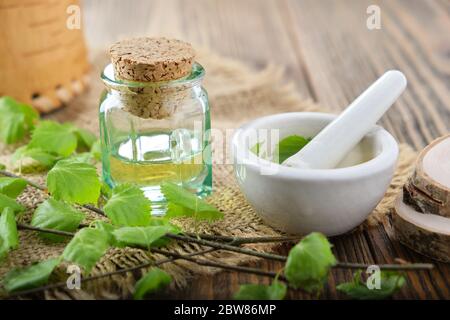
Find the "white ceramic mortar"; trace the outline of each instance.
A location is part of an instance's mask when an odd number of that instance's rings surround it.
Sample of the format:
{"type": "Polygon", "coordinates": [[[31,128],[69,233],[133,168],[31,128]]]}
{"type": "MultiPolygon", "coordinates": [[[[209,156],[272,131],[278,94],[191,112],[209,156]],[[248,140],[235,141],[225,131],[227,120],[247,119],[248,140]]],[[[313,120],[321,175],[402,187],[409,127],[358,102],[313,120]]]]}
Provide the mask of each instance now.
{"type": "Polygon", "coordinates": [[[398,155],[398,146],[394,138],[383,128],[376,125],[335,169],[305,169],[283,166],[261,158],[249,151],[255,142],[251,137],[257,129],[279,129],[280,138],[296,134],[308,137],[313,137],[336,117],[334,114],[299,112],[297,113],[286,113],[263,117],[250,122],[241,127],[234,135],[232,145],[236,177],[240,187],[247,199],[264,221],[275,228],[293,234],[306,234],[316,230],[330,236],[342,234],[351,230],[363,222],[381,200],[392,179],[398,155]]]}

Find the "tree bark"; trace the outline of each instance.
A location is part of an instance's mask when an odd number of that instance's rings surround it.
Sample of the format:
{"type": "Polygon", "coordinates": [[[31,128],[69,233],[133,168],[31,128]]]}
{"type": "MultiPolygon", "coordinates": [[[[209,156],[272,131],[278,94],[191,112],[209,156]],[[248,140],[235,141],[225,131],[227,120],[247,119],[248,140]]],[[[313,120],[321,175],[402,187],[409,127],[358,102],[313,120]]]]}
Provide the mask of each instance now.
{"type": "Polygon", "coordinates": [[[403,188],[404,194],[404,202],[411,206],[419,212],[438,215],[450,218],[450,134],[434,141],[421,152],[417,160],[415,171],[403,188]]]}
{"type": "Polygon", "coordinates": [[[450,219],[438,215],[421,213],[405,203],[401,194],[397,199],[395,203],[393,219],[393,223],[397,238],[399,241],[411,249],[417,252],[433,259],[449,263],[450,261],[450,219]]]}

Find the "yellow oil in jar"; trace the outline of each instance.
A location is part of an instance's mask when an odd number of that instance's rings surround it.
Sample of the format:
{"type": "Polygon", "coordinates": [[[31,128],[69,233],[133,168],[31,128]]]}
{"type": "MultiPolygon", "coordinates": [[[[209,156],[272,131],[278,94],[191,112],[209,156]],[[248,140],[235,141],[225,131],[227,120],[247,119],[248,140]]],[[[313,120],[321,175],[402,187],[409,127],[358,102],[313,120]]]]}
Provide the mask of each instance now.
{"type": "Polygon", "coordinates": [[[177,131],[167,132],[162,131],[143,134],[132,137],[128,137],[121,142],[117,143],[109,156],[110,177],[114,184],[131,183],[140,186],[150,187],[157,186],[166,181],[174,182],[183,185],[203,177],[207,169],[203,159],[201,140],[196,138],[189,130],[175,130],[177,131]]]}
{"type": "Polygon", "coordinates": [[[202,161],[202,154],[199,153],[195,155],[176,163],[170,160],[164,161],[151,161],[139,162],[127,160],[113,156],[110,156],[110,166],[112,179],[117,183],[130,183],[142,186],[155,186],[159,185],[163,182],[168,181],[178,183],[187,183],[197,178],[203,172],[204,168],[202,161]]]}

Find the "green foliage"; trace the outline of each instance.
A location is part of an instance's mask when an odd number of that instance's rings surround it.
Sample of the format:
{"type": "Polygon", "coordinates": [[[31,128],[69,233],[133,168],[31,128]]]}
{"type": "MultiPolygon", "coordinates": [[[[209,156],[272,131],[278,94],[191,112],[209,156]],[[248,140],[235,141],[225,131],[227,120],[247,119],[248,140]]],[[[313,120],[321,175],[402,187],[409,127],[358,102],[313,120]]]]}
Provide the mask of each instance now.
{"type": "Polygon", "coordinates": [[[259,157],[266,159],[268,158],[267,151],[268,151],[264,146],[266,142],[264,141],[257,143],[250,148],[250,151],[259,157]]]}
{"type": "Polygon", "coordinates": [[[165,226],[170,228],[172,230],[169,232],[174,233],[181,233],[181,229],[177,226],[169,222],[171,220],[164,216],[165,217],[152,217],[149,222],[148,226],[165,226]]]}
{"type": "Polygon", "coordinates": [[[67,157],[72,154],[75,150],[90,151],[97,139],[97,137],[91,132],[85,129],[77,127],[70,123],[66,123],[62,124],[54,121],[42,121],[33,133],[30,143],[31,147],[37,147],[47,151],[56,153],[62,156],[67,157]]]}
{"type": "Polygon", "coordinates": [[[75,263],[82,267],[89,274],[91,270],[106,251],[109,248],[108,237],[107,233],[99,229],[89,228],[84,228],[76,233],[63,252],[62,257],[67,261],[75,263]]]}
{"type": "Polygon", "coordinates": [[[10,112],[23,114],[25,119],[24,123],[26,127],[26,129],[30,129],[34,128],[35,123],[39,120],[39,113],[31,106],[24,103],[18,102],[12,98],[7,96],[0,97],[0,110],[2,115],[10,112]]]}
{"type": "MultiPolygon", "coordinates": [[[[68,204],[64,202],[49,198],[38,206],[33,215],[31,225],[37,227],[72,232],[76,230],[83,219],[84,219],[85,215],[68,204]]],[[[46,233],[40,233],[40,236],[51,241],[61,241],[67,239],[67,237],[46,233]]]]}
{"type": "MultiPolygon", "coordinates": [[[[170,239],[162,237],[158,239],[154,240],[155,238],[151,239],[148,235],[146,240],[140,240],[145,245],[133,243],[135,242],[139,242],[139,240],[134,241],[134,237],[140,237],[142,230],[138,230],[143,227],[123,227],[121,228],[104,221],[96,220],[91,225],[98,229],[104,231],[108,236],[108,242],[110,246],[117,247],[123,247],[127,245],[127,244],[120,241],[119,239],[123,239],[127,238],[133,246],[141,246],[148,247],[147,244],[151,245],[153,247],[157,246],[158,247],[162,246],[168,243],[170,239]],[[122,230],[117,233],[118,234],[117,239],[113,232],[117,230],[122,230]]],[[[158,229],[165,231],[163,235],[168,232],[175,233],[179,233],[180,231],[178,227],[172,225],[167,221],[163,219],[158,218],[154,218],[150,220],[148,227],[164,227],[164,229],[158,229]]],[[[149,234],[153,230],[148,230],[149,234]]],[[[146,231],[144,227],[144,234],[146,231]]]]}
{"type": "Polygon", "coordinates": [[[63,124],[49,120],[39,122],[39,114],[31,107],[25,104],[20,103],[9,97],[0,97],[0,104],[0,140],[6,143],[14,143],[24,138],[27,133],[33,129],[31,141],[27,145],[17,149],[13,157],[13,161],[17,161],[25,158],[31,158],[37,161],[47,168],[51,168],[58,159],[70,156],[76,150],[91,151],[93,157],[98,158],[99,147],[96,136],[91,132],[68,123],[63,124]]]}
{"type": "Polygon", "coordinates": [[[0,163],[0,170],[2,170],[6,169],[6,166],[4,164],[0,163]]]}
{"type": "Polygon", "coordinates": [[[107,183],[103,182],[102,181],[101,190],[101,195],[107,199],[110,199],[112,196],[112,190],[110,186],[107,183]]]}
{"type": "Polygon", "coordinates": [[[20,161],[26,158],[31,158],[38,162],[46,168],[51,168],[57,161],[61,159],[61,156],[50,152],[48,152],[38,148],[32,148],[28,144],[17,149],[14,153],[12,157],[13,163],[20,161]]]}
{"type": "Polygon", "coordinates": [[[84,204],[89,203],[96,203],[99,197],[101,185],[95,167],[87,163],[75,162],[68,160],[59,160],[56,164],[49,172],[47,178],[47,186],[49,191],[56,200],[63,200],[72,203],[84,204]]]}
{"type": "Polygon", "coordinates": [[[15,143],[23,138],[25,134],[24,126],[23,125],[24,121],[24,117],[22,114],[14,113],[3,115],[0,118],[0,137],[3,142],[7,144],[15,143]]]}
{"type": "Polygon", "coordinates": [[[90,225],[102,231],[107,235],[108,243],[110,246],[115,247],[124,247],[124,244],[123,244],[116,240],[116,239],[113,234],[113,231],[117,229],[118,227],[104,221],[98,220],[96,220],[90,225]]]}
{"type": "Polygon", "coordinates": [[[22,193],[22,192],[25,188],[27,184],[27,183],[24,179],[20,178],[2,177],[0,177],[0,193],[10,197],[15,198],[22,193]]]}
{"type": "Polygon", "coordinates": [[[71,124],[63,124],[53,121],[47,120],[39,123],[36,127],[32,134],[32,138],[27,147],[40,149],[51,153],[55,153],[64,157],[67,157],[75,151],[77,146],[77,137],[71,124]]]}
{"type": "Polygon", "coordinates": [[[297,135],[293,135],[285,138],[280,141],[275,148],[273,155],[274,159],[274,162],[278,163],[282,163],[287,159],[295,154],[303,148],[310,140],[310,139],[297,135]]]}
{"type": "Polygon", "coordinates": [[[93,145],[97,140],[97,138],[94,134],[87,130],[73,126],[72,125],[72,130],[75,134],[77,138],[77,144],[79,149],[85,150],[87,151],[91,149],[93,145]]]}
{"type": "Polygon", "coordinates": [[[16,213],[16,214],[25,210],[25,208],[14,200],[14,199],[9,197],[5,195],[0,193],[0,211],[2,211],[6,208],[11,208],[14,213],[16,213]]]}
{"type": "Polygon", "coordinates": [[[14,213],[11,208],[5,208],[0,216],[0,260],[11,250],[17,248],[19,242],[17,228],[14,213]]]}
{"type": "Polygon", "coordinates": [[[304,238],[295,246],[290,250],[285,268],[285,275],[291,285],[297,288],[301,288],[309,292],[318,291],[322,288],[327,279],[330,267],[331,267],[337,262],[331,250],[331,245],[323,234],[314,232],[304,238]]]}
{"type": "Polygon", "coordinates": [[[136,284],[133,296],[134,299],[139,300],[143,299],[145,295],[156,292],[161,290],[170,284],[172,280],[171,276],[162,270],[158,268],[152,268],[148,273],[139,280],[136,284]]]}
{"type": "MultiPolygon", "coordinates": [[[[149,226],[164,226],[168,228],[170,233],[174,234],[178,234],[183,232],[182,231],[179,227],[175,225],[170,223],[170,220],[165,217],[163,218],[161,217],[157,218],[155,217],[150,220],[149,226]]],[[[170,238],[164,237],[156,241],[151,245],[154,247],[161,247],[166,245],[170,242],[170,238]]]]}
{"type": "Polygon", "coordinates": [[[257,143],[253,146],[250,149],[250,151],[254,153],[255,155],[260,156],[261,156],[260,151],[261,153],[261,148],[263,144],[263,142],[259,142],[257,143]]]}
{"type": "Polygon", "coordinates": [[[112,195],[104,207],[104,211],[111,220],[113,224],[120,226],[145,226],[149,224],[151,207],[150,202],[145,196],[142,190],[135,186],[127,184],[117,186],[117,187],[112,190],[112,195]]]}
{"type": "Polygon", "coordinates": [[[284,299],[287,291],[287,287],[284,283],[274,280],[272,284],[270,285],[249,284],[241,285],[238,292],[234,295],[234,299],[239,300],[280,300],[284,299]]]}
{"type": "Polygon", "coordinates": [[[38,162],[46,168],[51,168],[57,161],[70,156],[70,159],[75,162],[82,162],[91,163],[99,155],[89,152],[97,140],[96,136],[88,131],[77,127],[69,123],[61,124],[54,121],[41,121],[33,132],[30,143],[17,149],[12,157],[13,163],[26,158],[31,158],[38,162]],[[76,154],[73,154],[75,150],[89,151],[76,154]]]}
{"type": "Polygon", "coordinates": [[[96,140],[92,145],[90,152],[95,159],[99,161],[101,160],[101,142],[100,140],[96,140]]]}
{"type": "MultiPolygon", "coordinates": [[[[119,247],[127,246],[148,248],[165,245],[171,240],[165,234],[180,232],[179,228],[171,225],[167,219],[175,217],[189,217],[201,220],[213,220],[222,218],[223,214],[215,207],[174,183],[166,182],[162,184],[161,189],[168,201],[168,211],[164,219],[152,218],[150,202],[138,187],[130,185],[120,185],[112,190],[100,182],[95,167],[90,164],[92,160],[101,158],[101,144],[94,134],[68,123],[62,124],[52,121],[38,122],[38,115],[35,109],[4,96],[0,101],[0,140],[7,143],[17,142],[34,128],[30,143],[16,150],[12,161],[30,158],[51,169],[47,177],[47,189],[53,197],[40,204],[34,213],[31,223],[34,227],[75,232],[84,218],[84,214],[69,204],[97,203],[101,191],[109,199],[103,209],[113,224],[99,220],[92,223],[93,228],[84,228],[77,232],[65,248],[60,258],[47,260],[27,267],[10,271],[3,280],[3,286],[8,293],[40,286],[46,283],[54,269],[63,259],[68,262],[76,263],[89,273],[110,246],[119,247]]],[[[319,233],[311,233],[290,250],[284,271],[285,276],[291,286],[314,292],[321,290],[331,268],[336,262],[327,238],[319,233]]],[[[0,180],[0,259],[18,246],[18,234],[14,215],[26,209],[14,200],[27,186],[26,180],[6,177],[0,180]]],[[[383,299],[398,291],[405,284],[405,277],[397,273],[381,272],[381,288],[369,290],[361,277],[361,272],[356,272],[352,282],[340,284],[337,289],[356,299],[383,299]]],[[[271,285],[242,284],[234,299],[284,299],[288,287],[275,278],[271,285]]],[[[160,290],[171,282],[171,277],[161,269],[153,268],[136,283],[134,298],[141,299],[147,294],[160,290]]],[[[274,161],[281,163],[304,147],[311,140],[294,134],[281,140],[274,151],[274,161]]],[[[41,237],[59,242],[65,237],[41,232],[41,237]]],[[[258,143],[249,150],[260,156],[263,143],[258,143]]],[[[2,171],[6,167],[0,164],[2,171]]]]}
{"type": "Polygon", "coordinates": [[[362,273],[359,271],[354,273],[353,281],[340,284],[337,287],[338,290],[344,292],[349,296],[354,299],[363,300],[376,300],[385,299],[391,296],[395,293],[402,288],[406,281],[405,277],[401,274],[394,272],[386,272],[384,271],[380,272],[380,289],[372,288],[374,289],[369,289],[367,285],[362,278],[362,273]]]}
{"type": "Polygon", "coordinates": [[[155,245],[160,239],[164,237],[168,233],[173,231],[172,227],[168,226],[150,226],[146,227],[124,227],[116,229],[112,232],[117,242],[127,246],[149,248],[155,245]]]}
{"type": "Polygon", "coordinates": [[[0,138],[3,142],[8,144],[17,142],[24,138],[25,134],[29,132],[34,127],[34,123],[38,118],[38,112],[30,106],[17,102],[13,98],[5,96],[0,98],[0,138]]]}
{"type": "Polygon", "coordinates": [[[223,214],[215,207],[174,183],[168,182],[164,182],[161,186],[161,190],[166,198],[169,202],[166,217],[170,218],[177,217],[192,217],[199,220],[215,220],[223,218],[223,214]]]}
{"type": "Polygon", "coordinates": [[[5,289],[9,293],[33,288],[38,287],[47,283],[49,277],[53,271],[56,266],[60,263],[60,257],[55,259],[51,259],[41,262],[32,265],[24,268],[18,268],[14,269],[7,273],[5,277],[2,282],[5,289]]]}
{"type": "Polygon", "coordinates": [[[78,153],[74,154],[68,158],[64,159],[67,161],[82,163],[93,164],[95,164],[95,160],[93,156],[90,152],[81,152],[83,153],[78,153]]]}

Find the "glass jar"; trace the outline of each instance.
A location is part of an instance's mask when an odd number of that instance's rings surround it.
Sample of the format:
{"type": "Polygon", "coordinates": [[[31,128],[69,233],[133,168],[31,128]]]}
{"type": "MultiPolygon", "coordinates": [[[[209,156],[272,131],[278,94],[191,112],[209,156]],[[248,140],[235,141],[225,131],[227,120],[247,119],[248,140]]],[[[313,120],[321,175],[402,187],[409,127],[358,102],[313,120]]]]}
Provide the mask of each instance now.
{"type": "Polygon", "coordinates": [[[152,214],[160,215],[165,213],[166,201],[160,189],[161,184],[166,181],[173,182],[202,197],[212,193],[212,177],[210,135],[210,112],[207,94],[201,84],[204,74],[204,69],[200,64],[194,63],[190,74],[183,78],[162,82],[141,82],[120,80],[115,77],[112,64],[106,66],[101,76],[106,88],[101,97],[99,114],[102,151],[103,179],[112,189],[119,184],[130,183],[139,186],[152,202],[152,214]]]}

